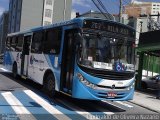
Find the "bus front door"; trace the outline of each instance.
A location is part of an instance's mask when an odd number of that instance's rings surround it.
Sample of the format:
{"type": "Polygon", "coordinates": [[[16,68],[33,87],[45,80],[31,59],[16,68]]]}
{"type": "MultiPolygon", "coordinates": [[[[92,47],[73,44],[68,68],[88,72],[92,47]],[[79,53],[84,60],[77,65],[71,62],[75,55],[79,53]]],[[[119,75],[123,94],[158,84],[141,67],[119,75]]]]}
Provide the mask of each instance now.
{"type": "Polygon", "coordinates": [[[24,36],[23,51],[22,50],[21,61],[21,75],[27,77],[28,73],[28,69],[29,59],[29,50],[31,39],[31,35],[27,35],[29,36],[24,36]]]}
{"type": "Polygon", "coordinates": [[[65,31],[64,41],[63,48],[62,59],[61,74],[61,91],[65,92],[66,93],[71,94],[72,87],[72,83],[74,71],[74,63],[75,59],[74,46],[74,39],[73,39],[74,34],[73,32],[75,31],[71,30],[66,30],[68,31],[65,31]]]}

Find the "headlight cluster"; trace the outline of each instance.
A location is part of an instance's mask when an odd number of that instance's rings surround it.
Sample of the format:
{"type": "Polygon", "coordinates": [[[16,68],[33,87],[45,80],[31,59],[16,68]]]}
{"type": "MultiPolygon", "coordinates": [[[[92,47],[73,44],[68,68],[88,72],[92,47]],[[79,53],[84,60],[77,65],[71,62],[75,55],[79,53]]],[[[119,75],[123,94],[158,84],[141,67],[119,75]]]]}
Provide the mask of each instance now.
{"type": "Polygon", "coordinates": [[[81,82],[87,86],[93,89],[95,89],[96,85],[88,81],[79,73],[77,73],[77,76],[80,81],[81,82]]]}
{"type": "Polygon", "coordinates": [[[135,83],[134,81],[131,85],[131,86],[128,87],[128,91],[129,90],[133,88],[134,88],[135,84],[135,83]]]}

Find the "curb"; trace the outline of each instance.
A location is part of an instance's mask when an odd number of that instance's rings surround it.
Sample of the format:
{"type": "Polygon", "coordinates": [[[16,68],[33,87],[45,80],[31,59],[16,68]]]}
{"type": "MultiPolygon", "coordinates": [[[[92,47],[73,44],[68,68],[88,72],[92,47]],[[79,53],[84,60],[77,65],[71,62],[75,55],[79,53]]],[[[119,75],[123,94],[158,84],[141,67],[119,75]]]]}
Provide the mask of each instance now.
{"type": "Polygon", "coordinates": [[[152,111],[160,114],[160,109],[159,111],[146,106],[144,106],[135,102],[129,101],[127,101],[133,104],[135,104],[142,107],[152,111]]]}

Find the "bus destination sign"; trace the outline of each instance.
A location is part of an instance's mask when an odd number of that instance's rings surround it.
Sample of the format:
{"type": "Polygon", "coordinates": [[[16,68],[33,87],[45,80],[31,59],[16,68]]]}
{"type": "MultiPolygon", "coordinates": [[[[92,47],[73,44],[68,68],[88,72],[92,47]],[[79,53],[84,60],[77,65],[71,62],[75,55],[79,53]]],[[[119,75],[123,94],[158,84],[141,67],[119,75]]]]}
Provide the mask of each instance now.
{"type": "Polygon", "coordinates": [[[134,30],[131,29],[127,27],[120,24],[119,24],[113,22],[101,21],[90,20],[86,20],[84,23],[84,28],[86,28],[105,31],[116,33],[117,33],[125,35],[134,37],[135,35],[135,34],[134,30]]]}

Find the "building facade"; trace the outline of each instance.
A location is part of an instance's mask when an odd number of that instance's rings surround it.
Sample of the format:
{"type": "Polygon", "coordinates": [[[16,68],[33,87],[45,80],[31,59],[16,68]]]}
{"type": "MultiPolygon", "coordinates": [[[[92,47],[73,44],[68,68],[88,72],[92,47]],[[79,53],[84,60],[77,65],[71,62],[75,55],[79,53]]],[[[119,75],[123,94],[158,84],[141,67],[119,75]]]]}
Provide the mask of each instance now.
{"type": "MultiPolygon", "coordinates": [[[[126,15],[127,13],[129,17],[135,17],[137,18],[141,16],[139,15],[158,15],[159,12],[160,14],[160,2],[144,2],[134,1],[130,4],[125,6],[124,8],[124,12],[126,15]]],[[[155,16],[153,18],[156,22],[157,18],[156,16],[155,16]]]]}
{"type": "Polygon", "coordinates": [[[9,13],[8,12],[4,12],[0,18],[0,54],[2,54],[4,52],[5,48],[5,42],[8,31],[8,19],[9,13]]]}
{"type": "Polygon", "coordinates": [[[80,15],[80,17],[87,17],[98,18],[111,20],[118,21],[118,17],[108,13],[105,13],[103,14],[97,11],[96,11],[91,10],[87,12],[80,15]]]}
{"type": "Polygon", "coordinates": [[[10,0],[9,9],[9,26],[8,30],[10,34],[11,33],[21,31],[35,27],[40,26],[48,25],[53,23],[60,22],[65,20],[69,20],[71,17],[71,12],[72,0],[10,0]]]}

